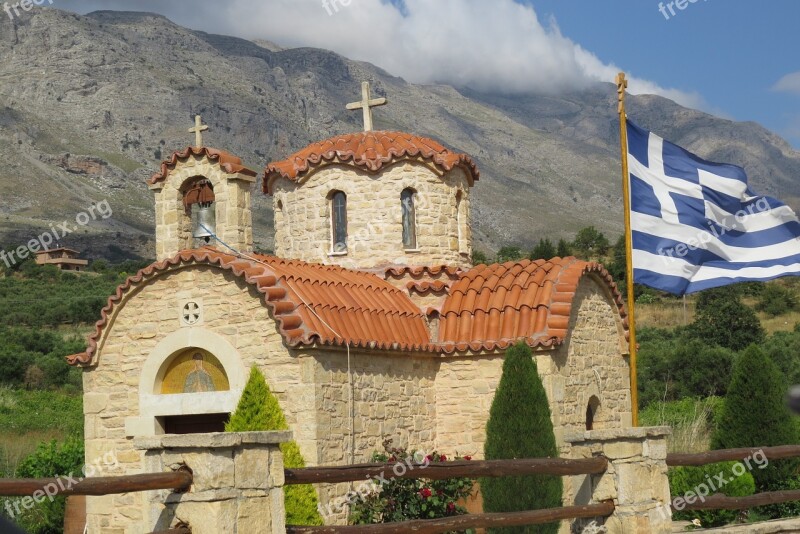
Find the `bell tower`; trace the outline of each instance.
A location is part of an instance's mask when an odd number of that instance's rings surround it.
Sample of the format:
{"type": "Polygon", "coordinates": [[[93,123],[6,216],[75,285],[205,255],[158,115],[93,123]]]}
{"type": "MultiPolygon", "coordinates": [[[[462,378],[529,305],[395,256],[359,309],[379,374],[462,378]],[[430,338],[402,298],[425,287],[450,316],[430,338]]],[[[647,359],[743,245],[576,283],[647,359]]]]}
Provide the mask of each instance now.
{"type": "Polygon", "coordinates": [[[174,153],[148,181],[149,188],[155,192],[156,254],[158,262],[170,258],[183,250],[206,246],[228,250],[221,242],[240,252],[252,253],[253,238],[252,232],[251,189],[256,180],[256,172],[243,166],[241,159],[224,151],[203,146],[202,132],[209,130],[197,115],[195,126],[188,131],[195,134],[195,145],[174,153]]]}

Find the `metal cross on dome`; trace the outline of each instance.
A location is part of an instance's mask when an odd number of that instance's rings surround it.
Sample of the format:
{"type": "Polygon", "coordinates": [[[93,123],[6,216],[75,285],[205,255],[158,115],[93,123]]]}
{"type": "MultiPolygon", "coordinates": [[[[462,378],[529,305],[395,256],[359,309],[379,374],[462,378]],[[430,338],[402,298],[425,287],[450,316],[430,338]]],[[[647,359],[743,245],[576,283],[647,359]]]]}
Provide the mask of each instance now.
{"type": "Polygon", "coordinates": [[[191,133],[195,133],[195,147],[203,147],[202,136],[202,131],[209,131],[209,126],[202,124],[202,119],[200,115],[195,115],[195,126],[187,131],[191,133]]]}
{"type": "Polygon", "coordinates": [[[364,131],[369,131],[373,130],[372,108],[385,105],[388,103],[388,99],[384,98],[370,99],[371,91],[370,84],[368,81],[362,82],[362,101],[347,104],[346,109],[351,110],[363,109],[364,127],[364,131]]]}

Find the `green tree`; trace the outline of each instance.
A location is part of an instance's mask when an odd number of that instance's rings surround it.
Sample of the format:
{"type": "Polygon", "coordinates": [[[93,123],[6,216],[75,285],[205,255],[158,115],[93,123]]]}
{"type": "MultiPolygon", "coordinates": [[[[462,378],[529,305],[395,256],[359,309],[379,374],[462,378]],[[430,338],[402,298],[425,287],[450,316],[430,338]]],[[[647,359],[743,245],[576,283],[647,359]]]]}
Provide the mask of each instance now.
{"type": "Polygon", "coordinates": [[[521,248],[517,246],[504,246],[497,252],[496,260],[498,263],[502,263],[510,261],[517,261],[523,258],[523,254],[521,248]]]}
{"type": "Polygon", "coordinates": [[[756,306],[756,309],[774,317],[788,313],[797,309],[798,303],[795,294],[790,290],[777,283],[770,283],[765,285],[759,296],[759,300],[756,306]]]}
{"type": "Polygon", "coordinates": [[[572,256],[572,249],[568,241],[562,238],[558,240],[556,253],[557,257],[564,258],[572,256]]]}
{"type": "Polygon", "coordinates": [[[695,321],[689,326],[689,334],[705,343],[719,345],[739,352],[754,343],[763,343],[766,337],[765,332],[755,312],[743,303],[740,297],[739,290],[734,285],[703,291],[697,300],[695,321]]]}
{"type": "MultiPolygon", "coordinates": [[[[731,381],[712,440],[712,449],[721,449],[751,447],[765,447],[792,444],[796,444],[798,439],[797,427],[785,402],[787,383],[779,369],[758,346],[752,345],[737,358],[733,368],[731,381]]],[[[794,461],[773,461],[766,468],[752,470],[758,491],[767,491],[794,475],[798,464],[794,461]]]]}
{"type": "MultiPolygon", "coordinates": [[[[484,451],[486,460],[499,459],[557,457],[558,453],[551,418],[548,400],[530,348],[521,342],[506,351],[501,379],[491,406],[489,419],[486,426],[487,436],[484,451]]],[[[562,481],[560,477],[534,475],[480,479],[485,512],[508,512],[560,507],[562,502],[562,481]]],[[[558,531],[559,523],[553,523],[535,527],[514,527],[490,530],[491,532],[514,533],[526,533],[531,532],[554,534],[558,531]]]]}
{"type": "MultiPolygon", "coordinates": [[[[54,441],[40,444],[34,453],[25,458],[17,469],[17,477],[24,478],[47,478],[70,475],[77,479],[80,475],[84,461],[84,443],[81,437],[75,436],[61,443],[54,441]]],[[[57,534],[63,531],[66,497],[57,497],[53,500],[46,500],[29,509],[24,509],[23,513],[16,518],[17,523],[27,532],[31,534],[57,534]]]]}
{"type": "Polygon", "coordinates": [[[484,252],[477,250],[473,249],[472,255],[471,259],[473,266],[489,263],[488,257],[484,252]]]}
{"type": "Polygon", "coordinates": [[[612,260],[607,267],[610,272],[620,287],[620,289],[624,289],[627,270],[626,247],[625,236],[623,235],[618,238],[611,250],[612,260]]]}
{"type": "Polygon", "coordinates": [[[585,257],[594,256],[602,256],[606,254],[609,248],[610,244],[608,240],[603,233],[598,230],[593,226],[589,226],[580,230],[577,234],[573,242],[573,246],[577,252],[585,257]]]}
{"type": "MultiPolygon", "coordinates": [[[[262,373],[254,365],[236,410],[226,425],[226,432],[289,430],[288,425],[277,399],[271,392],[262,373]]],[[[284,489],[287,523],[294,525],[319,525],[323,523],[318,511],[318,498],[313,485],[286,485],[284,489]]],[[[284,460],[284,465],[288,468],[305,468],[305,462],[295,441],[280,444],[284,460]]]]}
{"type": "Polygon", "coordinates": [[[529,256],[531,260],[546,259],[548,260],[557,256],[557,249],[550,239],[546,238],[540,240],[531,252],[529,256]]]}

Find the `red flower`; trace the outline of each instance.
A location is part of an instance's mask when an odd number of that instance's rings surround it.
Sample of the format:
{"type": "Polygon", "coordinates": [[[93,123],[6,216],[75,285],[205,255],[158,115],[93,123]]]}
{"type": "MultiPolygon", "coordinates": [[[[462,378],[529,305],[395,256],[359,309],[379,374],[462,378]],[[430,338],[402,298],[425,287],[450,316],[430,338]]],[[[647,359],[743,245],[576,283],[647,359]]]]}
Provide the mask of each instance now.
{"type": "Polygon", "coordinates": [[[396,462],[397,459],[396,458],[393,454],[388,460],[389,464],[390,463],[396,462]]]}
{"type": "Polygon", "coordinates": [[[421,496],[425,499],[431,497],[432,493],[430,489],[426,487],[423,487],[419,492],[420,496],[421,496]]]}
{"type": "Polygon", "coordinates": [[[424,458],[429,462],[433,461],[433,457],[434,456],[428,455],[424,458]]]}
{"type": "Polygon", "coordinates": [[[455,510],[455,505],[453,502],[449,502],[447,505],[447,512],[449,513],[453,513],[455,510]]]}
{"type": "Polygon", "coordinates": [[[441,462],[445,462],[447,459],[446,455],[442,454],[439,458],[440,463],[441,462]]]}
{"type": "Polygon", "coordinates": [[[464,456],[463,459],[469,461],[473,458],[470,456],[464,456]]]}

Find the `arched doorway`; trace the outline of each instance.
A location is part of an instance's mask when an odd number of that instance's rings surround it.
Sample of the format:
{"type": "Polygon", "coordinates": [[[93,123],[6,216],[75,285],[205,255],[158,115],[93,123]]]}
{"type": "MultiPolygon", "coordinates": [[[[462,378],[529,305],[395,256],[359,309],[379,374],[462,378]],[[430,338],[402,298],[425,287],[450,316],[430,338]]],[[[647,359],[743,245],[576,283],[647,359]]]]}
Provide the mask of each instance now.
{"type": "Polygon", "coordinates": [[[600,401],[596,396],[592,396],[589,401],[587,405],[586,414],[586,430],[595,430],[595,422],[600,405],[600,401]]]}

